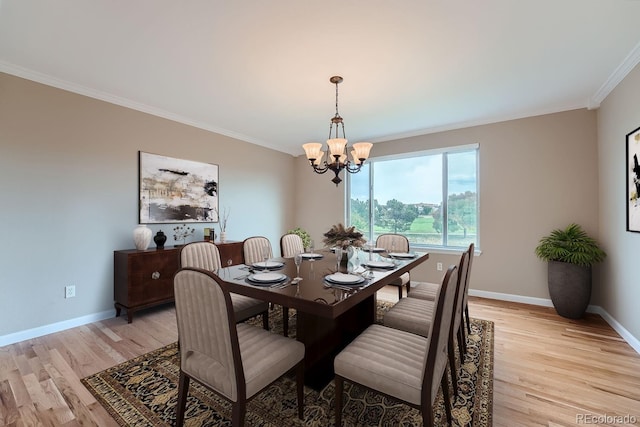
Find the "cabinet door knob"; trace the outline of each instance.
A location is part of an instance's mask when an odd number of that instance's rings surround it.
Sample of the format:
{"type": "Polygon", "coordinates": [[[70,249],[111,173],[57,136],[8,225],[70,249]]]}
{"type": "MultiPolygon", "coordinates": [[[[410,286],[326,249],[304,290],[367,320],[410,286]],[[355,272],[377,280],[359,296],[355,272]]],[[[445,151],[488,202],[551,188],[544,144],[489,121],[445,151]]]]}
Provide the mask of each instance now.
{"type": "Polygon", "coordinates": [[[156,280],[160,278],[160,273],[158,271],[154,271],[151,276],[152,278],[152,279],[156,280]]]}

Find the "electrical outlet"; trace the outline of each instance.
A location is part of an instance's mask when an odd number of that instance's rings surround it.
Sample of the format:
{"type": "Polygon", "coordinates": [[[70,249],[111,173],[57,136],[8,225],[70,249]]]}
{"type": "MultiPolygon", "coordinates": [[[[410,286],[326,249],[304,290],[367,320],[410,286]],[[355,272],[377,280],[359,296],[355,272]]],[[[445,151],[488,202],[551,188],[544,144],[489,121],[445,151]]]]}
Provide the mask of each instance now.
{"type": "Polygon", "coordinates": [[[75,297],[76,293],[75,286],[73,285],[67,285],[69,286],[65,286],[65,298],[70,298],[75,297]]]}
{"type": "Polygon", "coordinates": [[[442,271],[443,269],[443,264],[440,262],[438,262],[437,265],[437,269],[438,271],[442,271]]]}

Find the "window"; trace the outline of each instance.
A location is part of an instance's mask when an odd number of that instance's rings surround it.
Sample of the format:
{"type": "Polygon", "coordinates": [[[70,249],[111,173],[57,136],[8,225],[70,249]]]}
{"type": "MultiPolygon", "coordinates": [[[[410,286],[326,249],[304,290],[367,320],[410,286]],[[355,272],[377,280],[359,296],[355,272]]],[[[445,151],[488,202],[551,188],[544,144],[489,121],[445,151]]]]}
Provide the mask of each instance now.
{"type": "Polygon", "coordinates": [[[454,249],[465,248],[472,242],[479,248],[478,229],[478,144],[396,156],[372,159],[365,164],[360,172],[349,176],[347,212],[347,223],[355,226],[372,242],[382,233],[399,233],[408,237],[412,247],[450,248],[454,249]]]}

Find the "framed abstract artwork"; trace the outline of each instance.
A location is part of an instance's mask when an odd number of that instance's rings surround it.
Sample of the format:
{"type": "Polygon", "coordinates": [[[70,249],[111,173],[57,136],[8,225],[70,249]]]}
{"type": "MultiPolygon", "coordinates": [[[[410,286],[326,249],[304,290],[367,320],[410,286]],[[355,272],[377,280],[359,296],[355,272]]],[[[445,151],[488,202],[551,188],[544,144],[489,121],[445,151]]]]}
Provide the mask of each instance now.
{"type": "Polygon", "coordinates": [[[626,194],[627,216],[627,231],[636,232],[640,232],[640,167],[639,163],[640,157],[640,127],[626,135],[626,167],[627,189],[626,194]]]}
{"type": "Polygon", "coordinates": [[[165,223],[218,222],[218,165],[182,159],[147,153],[139,151],[139,224],[165,223]]]}

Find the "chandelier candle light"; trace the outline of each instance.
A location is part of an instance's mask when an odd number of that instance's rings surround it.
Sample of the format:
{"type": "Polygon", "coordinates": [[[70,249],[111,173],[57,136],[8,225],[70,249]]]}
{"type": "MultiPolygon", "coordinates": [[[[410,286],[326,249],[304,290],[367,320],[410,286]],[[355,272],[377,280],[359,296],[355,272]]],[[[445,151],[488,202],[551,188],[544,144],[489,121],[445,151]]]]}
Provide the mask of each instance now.
{"type": "Polygon", "coordinates": [[[332,180],[337,186],[342,180],[338,175],[343,169],[350,173],[358,173],[368,156],[373,143],[368,142],[362,142],[354,143],[351,148],[347,147],[347,140],[345,135],[343,119],[339,114],[338,109],[338,84],[342,82],[343,78],[339,76],[334,76],[329,79],[336,87],[336,111],[335,115],[331,120],[329,138],[327,141],[327,158],[323,160],[325,153],[322,149],[322,144],[315,142],[306,143],[302,145],[305,151],[307,157],[314,171],[319,174],[323,174],[329,170],[333,171],[335,176],[332,180]],[[342,138],[339,137],[339,129],[342,128],[342,138]],[[335,137],[331,137],[335,124],[335,137]],[[348,159],[348,152],[350,152],[353,160],[348,159]]]}

